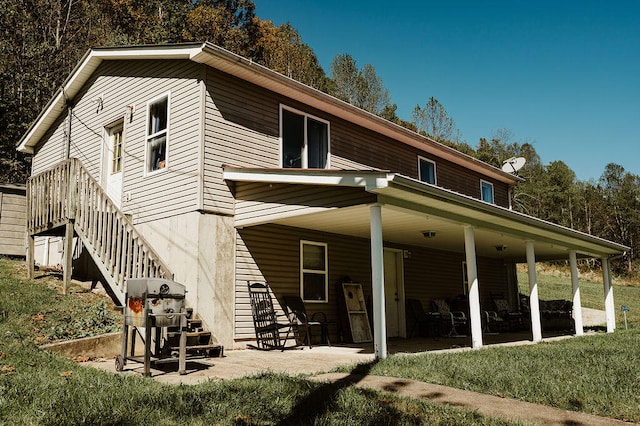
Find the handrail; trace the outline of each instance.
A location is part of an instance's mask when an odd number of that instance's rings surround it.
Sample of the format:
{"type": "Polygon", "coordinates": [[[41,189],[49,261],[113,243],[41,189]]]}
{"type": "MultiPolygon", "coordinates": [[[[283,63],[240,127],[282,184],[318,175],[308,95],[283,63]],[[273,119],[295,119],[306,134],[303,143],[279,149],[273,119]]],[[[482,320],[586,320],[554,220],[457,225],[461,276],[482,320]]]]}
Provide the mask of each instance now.
{"type": "Polygon", "coordinates": [[[173,274],[152,247],[136,229],[126,215],[116,206],[96,180],[88,172],[80,160],[72,158],[29,178],[27,182],[27,230],[31,236],[64,225],[69,221],[73,221],[74,227],[85,245],[91,247],[91,254],[96,262],[100,261],[123,292],[127,278],[159,277],[172,278],[173,274]]]}

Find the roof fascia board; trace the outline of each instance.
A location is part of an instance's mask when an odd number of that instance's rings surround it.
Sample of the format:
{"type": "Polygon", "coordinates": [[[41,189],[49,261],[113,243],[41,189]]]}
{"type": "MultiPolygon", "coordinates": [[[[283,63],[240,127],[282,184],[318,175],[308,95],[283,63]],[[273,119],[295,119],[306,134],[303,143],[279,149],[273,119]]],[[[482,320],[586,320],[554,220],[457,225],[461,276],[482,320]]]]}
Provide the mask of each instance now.
{"type": "Polygon", "coordinates": [[[223,172],[223,179],[233,181],[242,182],[281,183],[294,184],[321,185],[359,187],[363,187],[368,191],[383,188],[388,185],[389,180],[393,179],[393,174],[385,172],[349,171],[302,169],[287,169],[286,171],[282,169],[245,169],[224,167],[223,172]]]}
{"type": "Polygon", "coordinates": [[[512,185],[525,179],[508,173],[445,145],[439,143],[369,112],[361,109],[341,100],[274,71],[248,59],[242,57],[213,44],[205,43],[201,55],[195,55],[192,60],[205,63],[213,67],[250,82],[304,103],[331,114],[412,146],[500,181],[512,185]]]}
{"type": "Polygon", "coordinates": [[[88,50],[71,73],[44,108],[29,129],[17,144],[17,151],[33,154],[35,145],[46,132],[49,126],[59,117],[68,101],[72,101],[92,74],[104,60],[153,59],[190,59],[202,50],[202,43],[170,46],[137,46],[117,48],[96,48],[88,50]]]}

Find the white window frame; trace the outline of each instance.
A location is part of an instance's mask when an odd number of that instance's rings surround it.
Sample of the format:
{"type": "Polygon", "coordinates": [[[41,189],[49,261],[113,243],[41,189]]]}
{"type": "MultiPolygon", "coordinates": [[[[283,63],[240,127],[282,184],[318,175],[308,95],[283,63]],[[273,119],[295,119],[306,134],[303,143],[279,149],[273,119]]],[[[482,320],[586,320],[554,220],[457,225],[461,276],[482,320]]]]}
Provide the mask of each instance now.
{"type": "Polygon", "coordinates": [[[279,161],[280,167],[284,168],[283,129],[283,111],[285,110],[298,115],[304,116],[304,141],[301,162],[301,168],[305,169],[308,168],[307,137],[307,123],[309,118],[327,125],[327,156],[325,168],[326,169],[330,168],[331,154],[331,128],[329,121],[305,112],[282,104],[280,104],[279,117],[279,161]]]}
{"type": "Polygon", "coordinates": [[[437,185],[437,173],[436,162],[433,160],[426,158],[427,157],[418,156],[418,177],[421,182],[426,183],[437,185]],[[424,161],[432,164],[433,165],[434,177],[434,181],[433,183],[423,180],[421,172],[421,162],[424,161]]]}
{"type": "Polygon", "coordinates": [[[170,128],[171,92],[166,92],[148,101],[146,105],[145,139],[144,150],[145,161],[144,164],[144,175],[147,176],[168,171],[169,165],[169,138],[170,128]],[[151,106],[166,98],[167,105],[167,124],[165,129],[150,135],[149,123],[151,106]],[[149,145],[151,140],[165,133],[165,166],[156,170],[150,170],[150,149],[149,145]]]}
{"type": "Polygon", "coordinates": [[[481,179],[480,182],[480,196],[481,200],[486,202],[488,203],[495,204],[495,192],[493,183],[481,179]],[[491,195],[492,199],[490,201],[485,199],[484,197],[484,193],[483,188],[484,185],[488,185],[491,189],[491,195]]]}
{"type": "Polygon", "coordinates": [[[125,136],[124,119],[122,119],[117,121],[111,125],[107,127],[107,131],[108,139],[109,143],[107,148],[111,153],[108,157],[108,174],[111,175],[118,173],[122,173],[123,168],[124,150],[124,138],[125,136]],[[115,136],[120,132],[120,148],[119,163],[120,169],[116,171],[114,168],[114,161],[116,157],[114,142],[115,142],[115,136]]]}
{"type": "Polygon", "coordinates": [[[329,269],[328,260],[328,243],[305,240],[300,240],[300,295],[304,302],[311,303],[328,303],[329,296],[328,293],[328,273],[329,269]],[[324,299],[305,299],[304,288],[304,273],[311,274],[324,275],[324,299]],[[309,245],[323,247],[324,251],[324,264],[325,270],[307,269],[304,268],[304,245],[309,245]]]}

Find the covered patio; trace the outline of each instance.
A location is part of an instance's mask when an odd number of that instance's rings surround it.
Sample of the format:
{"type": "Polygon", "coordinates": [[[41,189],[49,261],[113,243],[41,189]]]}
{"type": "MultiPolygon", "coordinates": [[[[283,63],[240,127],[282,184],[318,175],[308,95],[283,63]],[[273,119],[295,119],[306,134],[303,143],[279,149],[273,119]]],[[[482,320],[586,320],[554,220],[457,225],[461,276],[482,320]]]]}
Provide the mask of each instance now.
{"type": "MultiPolygon", "coordinates": [[[[385,248],[394,247],[402,258],[410,258],[412,248],[426,248],[459,255],[464,261],[469,321],[469,347],[478,349],[491,340],[483,331],[481,290],[490,284],[479,281],[478,259],[493,259],[505,265],[527,264],[530,295],[530,329],[528,339],[536,343],[543,339],[535,265],[537,261],[568,260],[571,266],[572,300],[576,335],[584,334],[577,263],[578,258],[597,258],[602,262],[607,332],[615,331],[615,315],[609,263],[611,257],[622,255],[628,247],[560,226],[404,176],[384,171],[350,171],[295,169],[255,169],[224,167],[224,178],[234,185],[236,201],[236,228],[241,229],[267,224],[324,232],[369,240],[371,277],[373,329],[373,351],[376,358],[385,358],[390,351],[385,312],[385,248]]],[[[404,294],[399,294],[399,307],[401,318],[405,315],[404,294]]],[[[517,290],[516,283],[510,283],[509,298],[515,301],[517,290]]],[[[407,337],[404,325],[400,337],[407,337]]]]}

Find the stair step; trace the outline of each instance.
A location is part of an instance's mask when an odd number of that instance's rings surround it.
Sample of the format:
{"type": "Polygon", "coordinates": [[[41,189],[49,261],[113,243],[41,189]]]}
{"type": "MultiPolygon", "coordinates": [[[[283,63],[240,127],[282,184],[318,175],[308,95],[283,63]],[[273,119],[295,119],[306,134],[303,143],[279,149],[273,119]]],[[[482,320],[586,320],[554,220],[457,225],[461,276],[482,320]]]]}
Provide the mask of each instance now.
{"type": "MultiPolygon", "coordinates": [[[[209,337],[211,336],[211,332],[207,331],[188,331],[186,332],[187,338],[194,337],[209,337]]],[[[180,337],[181,332],[179,331],[168,331],[167,333],[167,337],[171,338],[172,337],[180,337]]]]}

